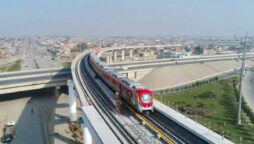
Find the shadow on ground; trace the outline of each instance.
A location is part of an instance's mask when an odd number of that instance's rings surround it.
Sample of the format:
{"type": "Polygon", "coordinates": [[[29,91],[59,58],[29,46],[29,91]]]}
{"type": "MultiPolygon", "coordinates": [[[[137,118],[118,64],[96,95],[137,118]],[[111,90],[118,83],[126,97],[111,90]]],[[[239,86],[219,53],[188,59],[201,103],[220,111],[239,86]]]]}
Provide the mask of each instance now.
{"type": "Polygon", "coordinates": [[[66,101],[67,96],[63,97],[59,95],[59,94],[63,93],[67,94],[67,87],[62,87],[59,92],[58,96],[56,96],[55,88],[48,88],[37,90],[32,91],[15,93],[11,94],[1,95],[0,102],[5,102],[12,101],[18,99],[24,99],[24,106],[15,108],[15,105],[9,106],[16,111],[22,111],[20,112],[10,114],[7,108],[7,115],[6,122],[11,120],[11,114],[12,115],[18,115],[18,119],[12,119],[16,121],[15,130],[16,138],[13,142],[13,144],[45,144],[49,143],[51,144],[58,143],[56,144],[63,143],[75,143],[75,142],[71,135],[68,124],[69,109],[68,100],[66,101]],[[60,102],[58,104],[57,102],[60,98],[60,102]]]}

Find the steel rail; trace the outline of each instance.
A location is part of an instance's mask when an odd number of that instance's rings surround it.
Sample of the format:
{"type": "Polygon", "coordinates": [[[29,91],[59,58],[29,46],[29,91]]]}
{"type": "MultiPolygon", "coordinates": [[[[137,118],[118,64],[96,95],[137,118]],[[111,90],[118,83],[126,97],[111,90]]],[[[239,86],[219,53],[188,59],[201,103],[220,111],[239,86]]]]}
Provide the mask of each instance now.
{"type": "Polygon", "coordinates": [[[181,138],[180,141],[181,143],[185,143],[202,144],[208,144],[208,142],[207,142],[201,138],[194,134],[190,132],[190,131],[183,127],[171,120],[169,122],[169,118],[162,113],[160,112],[155,108],[153,113],[148,114],[150,115],[145,114],[145,117],[151,119],[157,123],[157,126],[162,126],[164,129],[165,130],[169,132],[169,133],[173,133],[176,137],[177,138],[181,138]]]}
{"type": "Polygon", "coordinates": [[[129,105],[125,104],[126,107],[137,117],[143,122],[150,128],[155,132],[161,137],[168,143],[171,144],[175,144],[175,143],[170,137],[165,134],[165,132],[162,132],[161,129],[155,126],[153,121],[150,120],[145,118],[146,117],[142,116],[143,115],[137,112],[131,107],[129,105]]]}

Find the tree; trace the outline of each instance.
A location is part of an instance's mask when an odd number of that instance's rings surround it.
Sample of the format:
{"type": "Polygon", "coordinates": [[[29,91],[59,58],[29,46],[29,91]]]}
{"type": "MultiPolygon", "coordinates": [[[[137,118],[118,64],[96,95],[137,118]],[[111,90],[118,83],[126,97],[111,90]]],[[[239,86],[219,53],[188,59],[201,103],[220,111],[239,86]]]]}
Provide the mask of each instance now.
{"type": "Polygon", "coordinates": [[[199,47],[201,46],[196,46],[195,48],[194,46],[193,53],[194,54],[198,55],[203,54],[203,48],[199,47]]]}
{"type": "Polygon", "coordinates": [[[87,43],[80,43],[78,44],[70,50],[72,51],[70,52],[76,52],[85,51],[83,50],[88,49],[88,47],[87,43]]]}

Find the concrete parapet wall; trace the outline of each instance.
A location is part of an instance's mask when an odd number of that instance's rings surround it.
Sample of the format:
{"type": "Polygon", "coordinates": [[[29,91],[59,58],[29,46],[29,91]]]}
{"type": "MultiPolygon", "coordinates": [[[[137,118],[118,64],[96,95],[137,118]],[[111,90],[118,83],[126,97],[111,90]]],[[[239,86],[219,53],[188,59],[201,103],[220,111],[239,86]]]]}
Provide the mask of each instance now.
{"type": "Polygon", "coordinates": [[[0,75],[12,74],[19,73],[26,73],[41,72],[46,72],[54,70],[60,70],[64,68],[49,68],[47,69],[38,69],[30,70],[26,70],[15,72],[8,72],[0,73],[0,75]]]}
{"type": "Polygon", "coordinates": [[[103,143],[108,144],[120,144],[119,140],[117,139],[113,133],[108,127],[108,126],[99,114],[97,114],[97,110],[92,106],[83,106],[82,109],[83,114],[82,117],[84,121],[84,124],[88,129],[92,137],[93,141],[97,144],[103,143]]]}

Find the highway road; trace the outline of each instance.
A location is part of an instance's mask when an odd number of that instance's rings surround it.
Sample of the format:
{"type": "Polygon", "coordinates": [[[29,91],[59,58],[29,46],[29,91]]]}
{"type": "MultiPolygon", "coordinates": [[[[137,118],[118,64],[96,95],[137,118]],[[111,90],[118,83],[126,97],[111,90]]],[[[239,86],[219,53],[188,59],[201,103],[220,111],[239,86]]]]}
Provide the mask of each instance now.
{"type": "Polygon", "coordinates": [[[46,49],[46,47],[44,47],[40,46],[37,42],[34,42],[33,45],[34,48],[37,48],[38,52],[38,55],[36,57],[36,61],[40,69],[41,68],[52,68],[59,67],[61,66],[56,59],[53,60],[51,55],[46,49]],[[44,53],[46,54],[43,54],[44,53]]]}
{"type": "Polygon", "coordinates": [[[42,47],[35,42],[35,41],[31,39],[32,40],[27,40],[26,45],[28,45],[24,48],[23,53],[23,58],[22,69],[25,70],[37,69],[44,68],[53,68],[62,66],[55,60],[52,60],[52,59],[49,53],[47,52],[46,48],[42,47]]]}
{"type": "Polygon", "coordinates": [[[28,45],[24,48],[23,53],[23,57],[22,66],[22,70],[25,70],[36,69],[35,58],[35,56],[36,50],[32,48],[32,44],[27,41],[26,43],[28,43],[25,45],[28,45]]]}

